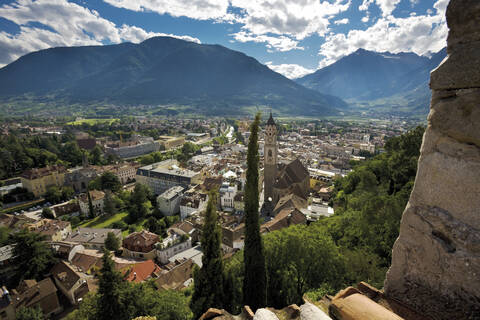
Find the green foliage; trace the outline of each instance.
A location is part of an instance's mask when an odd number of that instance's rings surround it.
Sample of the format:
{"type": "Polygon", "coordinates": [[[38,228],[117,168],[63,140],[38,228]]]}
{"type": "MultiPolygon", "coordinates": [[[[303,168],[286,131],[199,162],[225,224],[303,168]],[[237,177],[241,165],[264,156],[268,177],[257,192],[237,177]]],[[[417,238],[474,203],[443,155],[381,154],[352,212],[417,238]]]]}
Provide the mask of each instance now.
{"type": "Polygon", "coordinates": [[[244,272],[245,270],[243,260],[244,256],[243,252],[239,252],[225,262],[224,271],[224,290],[225,294],[224,305],[225,309],[229,311],[233,314],[239,314],[243,306],[243,290],[244,272]]]}
{"type": "Polygon", "coordinates": [[[90,191],[87,191],[88,204],[89,210],[89,218],[94,218],[95,216],[95,211],[93,205],[91,196],[90,191]]]}
{"type": "Polygon", "coordinates": [[[181,162],[185,162],[192,158],[196,151],[200,149],[200,147],[195,144],[191,142],[185,142],[181,149],[181,153],[177,155],[177,160],[181,162]]]}
{"type": "Polygon", "coordinates": [[[23,306],[16,310],[15,319],[18,320],[44,320],[45,318],[43,313],[40,307],[38,306],[34,308],[30,307],[23,307],[23,306]]]}
{"type": "Polygon", "coordinates": [[[150,211],[151,205],[149,198],[151,195],[151,190],[147,186],[137,183],[132,194],[131,193],[130,202],[128,208],[129,217],[130,223],[134,223],[140,219],[146,217],[150,211]]]}
{"type": "Polygon", "coordinates": [[[108,162],[107,161],[103,156],[103,152],[99,145],[96,145],[91,151],[90,153],[89,162],[94,165],[104,165],[108,162]]]}
{"type": "MultiPolygon", "coordinates": [[[[334,203],[336,212],[335,216],[323,220],[319,223],[324,225],[337,244],[349,250],[364,251],[363,257],[375,262],[382,271],[390,265],[392,246],[398,235],[401,216],[413,186],[417,164],[424,128],[418,127],[402,136],[392,138],[386,142],[386,153],[377,156],[356,166],[354,171],[335,182],[335,188],[334,203]]],[[[374,277],[378,281],[378,277],[374,277]]]]}
{"type": "Polygon", "coordinates": [[[25,279],[32,279],[41,280],[55,262],[52,251],[51,250],[45,241],[45,236],[24,229],[12,235],[12,241],[15,245],[13,255],[15,257],[14,264],[18,266],[16,274],[14,276],[15,282],[17,283],[25,279]]]}
{"type": "Polygon", "coordinates": [[[79,309],[67,316],[67,320],[87,320],[108,319],[129,320],[141,316],[153,316],[160,320],[187,320],[192,318],[192,314],[188,306],[187,297],[180,292],[170,291],[159,291],[150,283],[132,284],[123,280],[121,275],[114,268],[114,264],[111,258],[111,253],[106,249],[102,259],[103,265],[99,277],[99,289],[97,294],[93,295],[87,295],[80,305],[79,309]]]}
{"type": "Polygon", "coordinates": [[[56,186],[52,186],[48,188],[46,193],[44,196],[45,200],[53,204],[58,203],[62,201],[62,192],[60,188],[56,186]]]}
{"type": "Polygon", "coordinates": [[[70,141],[66,143],[61,147],[61,151],[64,155],[64,159],[68,162],[73,166],[80,165],[82,164],[83,154],[82,150],[81,150],[76,141],[70,141]]]}
{"type": "Polygon", "coordinates": [[[10,231],[7,227],[3,226],[0,226],[0,246],[3,246],[8,244],[9,242],[9,237],[10,231]]]}
{"type": "Polygon", "coordinates": [[[115,200],[112,197],[112,195],[110,191],[106,191],[104,201],[104,212],[109,215],[113,215],[117,213],[117,208],[115,200]]]}
{"type": "Polygon", "coordinates": [[[119,249],[120,245],[120,241],[115,235],[113,232],[109,232],[107,233],[107,237],[105,240],[105,248],[108,250],[112,251],[116,251],[119,249]]]}
{"type": "Polygon", "coordinates": [[[329,235],[314,226],[294,226],[278,232],[274,232],[265,236],[265,256],[268,273],[268,306],[280,307],[294,303],[301,304],[303,294],[308,291],[319,287],[326,282],[332,287],[338,289],[343,283],[343,262],[337,247],[329,235]]]}
{"type": "Polygon", "coordinates": [[[103,264],[99,274],[98,305],[97,314],[99,319],[114,319],[125,313],[126,306],[123,303],[121,298],[122,288],[125,284],[125,282],[122,278],[121,274],[115,270],[113,261],[109,250],[104,249],[104,254],[102,258],[102,262],[103,264]]]}
{"type": "Polygon", "coordinates": [[[201,241],[203,253],[202,260],[202,268],[194,271],[194,292],[190,306],[196,318],[199,318],[208,308],[212,307],[222,309],[224,304],[224,287],[223,274],[224,272],[221,247],[221,230],[217,221],[216,202],[217,196],[215,192],[210,192],[205,217],[205,223],[203,228],[201,241]]]}
{"type": "Polygon", "coordinates": [[[47,207],[46,207],[42,209],[42,217],[44,218],[51,219],[55,219],[54,214],[51,208],[47,207]]]}
{"type": "MultiPolygon", "coordinates": [[[[409,196],[413,184],[422,136],[423,128],[418,128],[402,136],[394,138],[387,143],[387,152],[357,165],[354,171],[335,182],[334,204],[336,211],[334,216],[322,219],[307,226],[294,226],[267,234],[264,238],[264,249],[268,280],[268,306],[280,308],[292,303],[301,303],[303,294],[315,300],[326,294],[332,294],[345,287],[365,281],[381,289],[390,262],[392,246],[398,235],[401,215],[409,196]]],[[[225,264],[225,290],[229,303],[224,305],[227,310],[238,313],[242,305],[240,283],[245,280],[247,268],[241,258],[247,258],[247,241],[244,254],[238,253],[225,264]]],[[[244,285],[242,296],[246,296],[245,289],[244,285]]]]}
{"type": "Polygon", "coordinates": [[[44,196],[45,200],[53,204],[68,200],[72,198],[74,194],[74,190],[71,187],[67,186],[58,187],[56,186],[52,186],[47,189],[47,190],[46,194],[44,196]]]}
{"type": "Polygon", "coordinates": [[[259,229],[259,179],[258,174],[259,166],[258,143],[258,135],[260,119],[260,114],[257,114],[250,128],[251,133],[249,138],[247,158],[247,167],[245,191],[245,223],[246,227],[245,236],[244,261],[245,268],[243,288],[244,304],[249,305],[254,310],[265,306],[267,302],[267,283],[265,261],[264,250],[262,240],[259,229]]]}
{"type": "Polygon", "coordinates": [[[100,185],[102,190],[109,190],[113,192],[118,192],[121,188],[122,186],[117,176],[111,172],[108,172],[108,171],[103,173],[100,177],[100,185]]]}

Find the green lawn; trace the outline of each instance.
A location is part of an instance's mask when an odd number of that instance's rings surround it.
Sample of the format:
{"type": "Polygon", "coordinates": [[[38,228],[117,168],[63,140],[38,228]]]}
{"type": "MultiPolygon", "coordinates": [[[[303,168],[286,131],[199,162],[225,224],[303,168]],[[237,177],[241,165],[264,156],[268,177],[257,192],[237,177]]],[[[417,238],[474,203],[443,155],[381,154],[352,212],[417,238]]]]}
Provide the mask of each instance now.
{"type": "Polygon", "coordinates": [[[109,227],[112,223],[117,222],[124,219],[128,214],[127,212],[121,212],[111,216],[106,215],[102,215],[90,220],[84,222],[77,227],[99,228],[105,228],[109,227]]]}
{"type": "Polygon", "coordinates": [[[115,118],[113,119],[85,119],[76,121],[68,122],[67,125],[76,125],[87,124],[91,125],[98,124],[108,123],[109,125],[118,120],[120,120],[115,118]]]}
{"type": "MultiPolygon", "coordinates": [[[[128,216],[128,212],[121,212],[112,216],[102,215],[90,220],[84,221],[76,227],[89,228],[107,228],[115,222],[122,221],[128,216]]],[[[145,218],[132,225],[135,227],[135,231],[140,231],[144,229],[143,225],[148,220],[145,218]]],[[[129,229],[122,231],[122,236],[125,237],[130,233],[129,229]]]]}

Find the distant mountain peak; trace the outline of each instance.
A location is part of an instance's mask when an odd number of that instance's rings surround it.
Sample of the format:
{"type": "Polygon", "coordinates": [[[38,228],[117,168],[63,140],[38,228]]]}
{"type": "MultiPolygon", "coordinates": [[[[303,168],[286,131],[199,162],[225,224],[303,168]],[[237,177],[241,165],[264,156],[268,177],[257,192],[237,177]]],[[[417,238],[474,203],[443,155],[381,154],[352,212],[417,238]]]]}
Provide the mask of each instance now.
{"type": "Polygon", "coordinates": [[[179,108],[183,112],[211,114],[242,114],[255,112],[254,110],[263,106],[270,106],[278,113],[297,115],[313,115],[317,116],[338,114],[338,108],[346,108],[346,103],[338,98],[308,89],[273,71],[253,58],[219,45],[200,44],[166,36],[149,38],[139,44],[126,43],[117,45],[61,48],[54,48],[40,51],[27,55],[8,65],[0,70],[0,102],[12,99],[22,102],[22,97],[27,96],[31,99],[52,103],[59,101],[63,104],[95,105],[99,103],[116,106],[148,105],[162,113],[165,109],[175,113],[179,108]]]}
{"type": "Polygon", "coordinates": [[[424,105],[422,110],[427,111],[429,94],[428,84],[429,72],[440,63],[447,53],[444,48],[430,58],[410,52],[393,53],[389,52],[375,52],[361,48],[324,68],[296,80],[300,84],[325,94],[329,94],[353,101],[375,103],[378,99],[383,99],[385,104],[395,105],[389,97],[395,96],[395,100],[406,106],[415,104],[415,108],[424,105]],[[389,98],[391,101],[386,102],[389,98]]]}

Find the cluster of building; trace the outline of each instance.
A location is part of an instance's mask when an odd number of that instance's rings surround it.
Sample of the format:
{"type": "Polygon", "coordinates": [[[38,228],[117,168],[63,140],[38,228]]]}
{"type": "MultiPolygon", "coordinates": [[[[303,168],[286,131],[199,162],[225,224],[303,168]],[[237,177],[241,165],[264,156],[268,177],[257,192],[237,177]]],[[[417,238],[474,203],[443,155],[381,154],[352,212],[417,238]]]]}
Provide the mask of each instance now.
{"type": "MultiPolygon", "coordinates": [[[[226,144],[215,143],[203,147],[185,164],[181,165],[177,160],[171,159],[144,166],[132,162],[106,166],[90,166],[86,160],[82,167],[70,169],[58,166],[30,170],[21,175],[21,184],[36,196],[44,195],[49,186],[71,186],[79,194],[77,203],[53,208],[60,213],[78,210],[87,216],[93,207],[95,215],[103,214],[106,195],[103,191],[92,190],[87,193],[88,182],[104,172],[113,172],[123,184],[134,182],[148,186],[156,197],[157,208],[165,216],[179,215],[181,221],[169,227],[164,238],[145,230],[126,234],[118,229],[80,228],[72,230],[70,222],[50,219],[31,219],[25,216],[0,215],[0,224],[12,229],[26,228],[45,236],[56,254],[61,260],[50,272],[51,276],[39,282],[27,280],[10,293],[5,287],[0,298],[0,317],[10,319],[13,311],[21,306],[40,306],[47,316],[60,312],[59,294],[65,295],[72,305],[77,305],[86,293],[96,290],[96,273],[101,265],[102,250],[108,234],[112,233],[122,244],[114,259],[116,269],[123,273],[128,281],[138,282],[153,279],[159,290],[184,288],[191,283],[194,265],[201,266],[202,253],[199,244],[204,222],[203,214],[210,196],[216,196],[217,209],[222,232],[222,249],[227,256],[243,248],[245,228],[244,215],[244,192],[246,180],[246,166],[247,148],[245,144],[235,143],[233,128],[222,122],[212,127],[212,120],[186,122],[191,128],[192,122],[198,133],[185,131],[182,137],[160,136],[157,140],[137,136],[127,142],[104,143],[105,151],[121,158],[128,158],[155,151],[180,147],[187,140],[200,144],[219,132],[229,133],[226,144]],[[39,299],[27,298],[33,295],[39,299]]],[[[335,213],[329,205],[335,177],[350,171],[350,160],[358,160],[382,147],[389,128],[349,127],[348,132],[334,133],[344,129],[328,122],[307,124],[297,130],[294,125],[288,130],[276,123],[270,114],[259,142],[260,163],[258,188],[260,196],[261,233],[271,232],[294,225],[304,224],[335,213]]],[[[12,246],[0,247],[0,278],[11,270],[12,246]]],[[[90,149],[100,142],[87,136],[78,135],[77,142],[90,149]]],[[[249,138],[248,121],[238,121],[238,130],[245,140],[249,138]]],[[[136,125],[145,129],[156,125],[148,119],[137,119],[136,125]]],[[[177,134],[183,120],[172,120],[177,134]]]]}
{"type": "MultiPolygon", "coordinates": [[[[45,219],[34,221],[24,217],[0,215],[0,225],[15,229],[26,228],[33,232],[43,235],[59,261],[49,271],[48,276],[40,281],[29,279],[24,280],[14,289],[3,286],[0,291],[0,319],[15,319],[16,312],[22,307],[39,307],[47,318],[61,313],[66,307],[77,306],[88,292],[97,292],[99,279],[95,276],[102,266],[103,249],[109,233],[113,234],[122,245],[116,255],[112,255],[115,269],[123,274],[125,280],[132,282],[140,282],[152,279],[159,290],[172,289],[178,290],[187,287],[192,281],[194,265],[201,265],[202,254],[198,246],[192,247],[192,239],[198,239],[197,231],[189,222],[178,223],[168,228],[168,236],[163,239],[153,233],[146,231],[134,232],[124,238],[120,229],[79,228],[73,231],[69,221],[45,219]],[[69,304],[64,304],[65,299],[69,304]]],[[[16,269],[13,244],[0,248],[0,277],[4,283],[16,269]]]]}

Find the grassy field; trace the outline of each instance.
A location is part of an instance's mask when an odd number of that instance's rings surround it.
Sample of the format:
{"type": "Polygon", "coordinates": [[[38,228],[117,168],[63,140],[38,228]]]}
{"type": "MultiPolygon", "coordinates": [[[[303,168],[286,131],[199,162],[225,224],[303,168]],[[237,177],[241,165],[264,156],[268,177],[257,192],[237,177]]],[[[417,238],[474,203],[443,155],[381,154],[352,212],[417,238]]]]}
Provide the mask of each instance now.
{"type": "Polygon", "coordinates": [[[128,215],[127,212],[121,212],[112,216],[102,215],[95,218],[91,220],[86,221],[79,225],[78,226],[78,227],[99,228],[106,228],[108,227],[115,222],[121,221],[122,220],[128,215]]]}
{"type": "MultiPolygon", "coordinates": [[[[112,216],[102,215],[90,220],[84,221],[76,227],[80,228],[108,228],[114,223],[119,221],[123,221],[128,216],[128,212],[121,212],[112,216]]],[[[136,231],[140,231],[145,228],[143,226],[147,219],[145,218],[138,221],[134,224],[128,226],[134,226],[136,231]]],[[[125,237],[131,233],[129,229],[122,231],[122,236],[125,237]]]]}
{"type": "Polygon", "coordinates": [[[85,119],[69,122],[68,121],[67,125],[76,125],[87,124],[91,125],[98,124],[102,124],[106,123],[110,125],[111,124],[114,122],[120,120],[116,118],[113,119],[85,119]]]}

